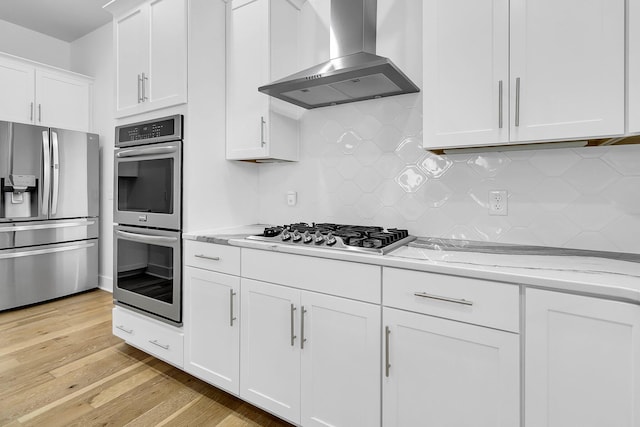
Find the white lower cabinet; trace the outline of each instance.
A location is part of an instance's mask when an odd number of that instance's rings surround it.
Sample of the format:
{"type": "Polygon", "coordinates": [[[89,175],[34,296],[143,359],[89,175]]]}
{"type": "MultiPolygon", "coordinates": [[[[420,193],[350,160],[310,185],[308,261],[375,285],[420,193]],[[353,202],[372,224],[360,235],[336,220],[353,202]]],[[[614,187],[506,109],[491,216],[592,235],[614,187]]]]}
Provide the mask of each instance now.
{"type": "Polygon", "coordinates": [[[239,391],[239,339],[240,335],[239,310],[240,277],[191,267],[186,267],[184,271],[184,290],[185,358],[185,370],[215,386],[237,395],[239,391]]]}
{"type": "Polygon", "coordinates": [[[526,295],[525,408],[525,426],[530,427],[564,427],[569,426],[592,427],[610,426],[623,427],[640,427],[640,312],[635,305],[543,290],[527,289],[526,295]]]}
{"type": "Polygon", "coordinates": [[[184,335],[180,328],[174,327],[148,317],[120,307],[115,307],[112,312],[112,330],[113,334],[121,338],[130,344],[156,357],[172,364],[183,369],[184,351],[183,353],[184,335]]]}
{"type": "Polygon", "coordinates": [[[241,285],[241,377],[240,397],[294,423],[306,426],[374,426],[380,424],[379,338],[380,306],[257,281],[243,278],[241,285]]]}
{"type": "Polygon", "coordinates": [[[383,312],[384,329],[383,372],[383,425],[390,427],[437,426],[512,427],[520,425],[519,350],[519,335],[512,333],[384,307],[383,312]]]}

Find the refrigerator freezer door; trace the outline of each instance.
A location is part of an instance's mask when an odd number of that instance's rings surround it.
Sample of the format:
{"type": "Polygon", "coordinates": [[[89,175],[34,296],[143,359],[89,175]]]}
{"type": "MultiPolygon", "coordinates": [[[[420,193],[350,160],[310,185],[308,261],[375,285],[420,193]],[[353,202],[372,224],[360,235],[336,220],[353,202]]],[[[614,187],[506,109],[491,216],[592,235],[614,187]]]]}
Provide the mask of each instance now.
{"type": "Polygon", "coordinates": [[[53,219],[85,217],[98,217],[99,187],[98,189],[99,171],[98,136],[99,135],[51,128],[51,158],[52,166],[51,207],[49,217],[53,219]]]}
{"type": "Polygon", "coordinates": [[[0,222],[26,221],[42,219],[47,219],[49,195],[47,178],[43,172],[44,168],[43,163],[49,155],[49,138],[48,129],[44,127],[0,121],[0,190],[3,194],[0,198],[0,222]],[[28,203],[30,206],[17,206],[20,203],[28,203]],[[25,198],[23,192],[29,193],[25,198]],[[15,206],[8,206],[12,202],[15,206]]]}
{"type": "Polygon", "coordinates": [[[0,223],[0,249],[20,248],[29,246],[49,244],[61,242],[69,242],[97,238],[99,231],[99,224],[97,218],[80,218],[76,219],[25,222],[4,223],[0,223]]]}
{"type": "Polygon", "coordinates": [[[0,310],[18,307],[72,294],[98,286],[98,239],[93,239],[61,244],[37,246],[17,249],[0,250],[0,310]]]}

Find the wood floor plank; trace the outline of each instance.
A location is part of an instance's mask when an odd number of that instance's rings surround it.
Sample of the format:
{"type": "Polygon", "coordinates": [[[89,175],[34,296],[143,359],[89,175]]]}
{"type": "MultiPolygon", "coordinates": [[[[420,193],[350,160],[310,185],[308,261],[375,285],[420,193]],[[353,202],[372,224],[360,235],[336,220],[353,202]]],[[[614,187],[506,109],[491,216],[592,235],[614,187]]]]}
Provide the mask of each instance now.
{"type": "Polygon", "coordinates": [[[5,427],[38,426],[56,427],[127,426],[131,427],[162,426],[280,427],[289,424],[253,406],[131,346],[111,334],[112,295],[99,289],[55,301],[0,313],[0,425],[5,427]]]}

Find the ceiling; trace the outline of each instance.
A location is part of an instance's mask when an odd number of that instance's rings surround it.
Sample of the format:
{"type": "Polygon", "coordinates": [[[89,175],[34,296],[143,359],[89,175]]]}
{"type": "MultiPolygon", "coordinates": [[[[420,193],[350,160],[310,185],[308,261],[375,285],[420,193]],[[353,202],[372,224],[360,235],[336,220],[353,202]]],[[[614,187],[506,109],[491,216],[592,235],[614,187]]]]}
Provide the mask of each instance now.
{"type": "Polygon", "coordinates": [[[0,0],[0,19],[67,42],[71,42],[89,33],[111,21],[112,15],[101,8],[109,0],[0,0]]]}

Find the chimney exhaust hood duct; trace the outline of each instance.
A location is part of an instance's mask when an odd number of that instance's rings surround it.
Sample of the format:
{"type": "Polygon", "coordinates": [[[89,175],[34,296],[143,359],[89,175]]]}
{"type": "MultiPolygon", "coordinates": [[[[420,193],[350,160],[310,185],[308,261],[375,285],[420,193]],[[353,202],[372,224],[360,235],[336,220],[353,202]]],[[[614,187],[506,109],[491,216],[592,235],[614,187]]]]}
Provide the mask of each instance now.
{"type": "Polygon", "coordinates": [[[331,0],[331,10],[330,33],[331,38],[330,55],[332,59],[328,61],[258,88],[261,92],[307,109],[322,107],[389,96],[419,92],[419,88],[389,59],[375,54],[376,46],[376,28],[377,0],[331,0]]]}

